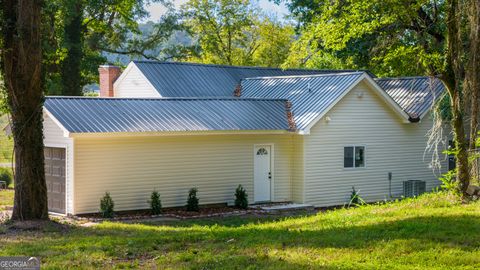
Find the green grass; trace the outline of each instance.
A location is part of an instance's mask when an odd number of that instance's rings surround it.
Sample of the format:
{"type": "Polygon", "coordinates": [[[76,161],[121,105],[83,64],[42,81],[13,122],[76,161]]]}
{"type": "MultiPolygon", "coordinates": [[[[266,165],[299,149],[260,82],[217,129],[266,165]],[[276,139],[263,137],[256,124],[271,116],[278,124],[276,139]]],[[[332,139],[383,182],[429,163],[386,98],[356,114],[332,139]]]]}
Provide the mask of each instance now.
{"type": "Polygon", "coordinates": [[[3,190],[0,190],[0,211],[4,210],[8,206],[13,206],[14,191],[13,189],[9,189],[5,190],[1,189],[3,190]]]}
{"type": "Polygon", "coordinates": [[[1,115],[1,112],[0,114],[0,163],[11,163],[12,159],[13,141],[11,138],[7,137],[3,130],[3,129],[8,123],[8,119],[6,115],[1,115]]]}
{"type": "Polygon", "coordinates": [[[127,224],[107,222],[90,228],[72,227],[66,231],[46,230],[42,232],[23,232],[0,235],[0,256],[24,255],[41,257],[44,268],[62,269],[67,268],[139,268],[238,269],[310,269],[314,268],[329,269],[480,269],[480,202],[462,205],[450,199],[444,194],[429,194],[417,199],[382,205],[373,205],[352,209],[341,209],[304,217],[282,218],[278,220],[256,217],[235,217],[218,219],[195,220],[157,224],[127,224]]]}

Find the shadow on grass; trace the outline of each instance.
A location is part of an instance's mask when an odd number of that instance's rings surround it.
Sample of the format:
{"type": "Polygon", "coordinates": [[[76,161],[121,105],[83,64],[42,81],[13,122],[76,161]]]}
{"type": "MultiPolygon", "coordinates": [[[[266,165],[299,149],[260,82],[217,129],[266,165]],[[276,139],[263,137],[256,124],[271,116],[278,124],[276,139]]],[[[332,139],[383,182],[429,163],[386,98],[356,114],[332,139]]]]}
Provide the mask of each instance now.
{"type": "Polygon", "coordinates": [[[406,240],[416,244],[416,246],[406,246],[413,252],[425,250],[440,245],[442,252],[454,249],[466,252],[478,251],[480,244],[480,218],[475,215],[453,215],[443,216],[416,217],[390,222],[382,222],[371,225],[360,226],[341,224],[328,228],[322,228],[319,219],[300,224],[290,223],[285,225],[281,222],[264,226],[242,226],[249,222],[233,221],[225,226],[194,226],[202,223],[195,222],[189,227],[134,225],[110,223],[90,228],[73,228],[67,232],[55,232],[47,233],[42,237],[26,235],[25,239],[0,248],[0,255],[19,255],[44,256],[47,261],[51,260],[61,266],[64,261],[72,260],[80,265],[100,266],[105,259],[115,260],[135,261],[140,264],[144,261],[189,266],[194,265],[215,268],[233,268],[238,265],[254,265],[259,268],[270,267],[290,269],[309,268],[306,264],[288,262],[273,258],[268,254],[268,250],[336,248],[368,251],[377,245],[396,240],[406,240]]]}
{"type": "Polygon", "coordinates": [[[293,214],[291,213],[282,215],[274,214],[270,215],[262,214],[258,215],[254,214],[250,214],[237,216],[219,217],[214,217],[195,219],[176,220],[160,221],[150,221],[136,222],[137,224],[150,225],[155,226],[155,225],[176,227],[181,228],[186,228],[194,226],[212,226],[216,225],[226,227],[237,227],[246,225],[261,224],[293,218],[299,218],[311,216],[317,213],[298,212],[293,214]]]}
{"type": "MultiPolygon", "coordinates": [[[[307,247],[327,247],[348,248],[369,246],[371,242],[401,239],[407,240],[412,239],[446,243],[462,247],[479,248],[480,244],[480,220],[478,216],[472,215],[455,215],[451,216],[416,217],[390,222],[385,222],[364,226],[339,226],[331,228],[311,228],[317,221],[297,226],[293,223],[289,225],[261,227],[244,225],[268,222],[263,220],[259,222],[252,220],[241,221],[236,219],[225,226],[201,227],[184,225],[184,227],[162,227],[158,229],[154,226],[127,227],[123,226],[117,229],[129,234],[149,235],[153,238],[173,241],[178,238],[184,240],[183,235],[188,235],[191,240],[203,240],[226,241],[230,239],[236,239],[240,242],[254,241],[258,244],[271,245],[293,245],[307,247]],[[301,228],[306,224],[308,229],[301,228]],[[164,235],[163,231],[169,232],[164,235]]],[[[213,221],[195,221],[190,225],[209,225],[208,223],[213,221]]]]}

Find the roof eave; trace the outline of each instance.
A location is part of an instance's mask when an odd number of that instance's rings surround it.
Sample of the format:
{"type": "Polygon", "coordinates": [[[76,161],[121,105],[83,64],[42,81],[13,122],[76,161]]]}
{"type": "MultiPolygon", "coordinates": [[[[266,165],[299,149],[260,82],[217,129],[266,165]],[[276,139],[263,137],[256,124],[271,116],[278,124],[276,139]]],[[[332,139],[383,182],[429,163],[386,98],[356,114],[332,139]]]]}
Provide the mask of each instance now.
{"type": "Polygon", "coordinates": [[[272,135],[279,134],[293,134],[294,132],[287,130],[212,130],[208,131],[171,131],[137,132],[74,132],[70,132],[68,137],[75,138],[83,138],[106,137],[124,137],[147,136],[178,136],[219,135],[243,135],[268,134],[272,135]]]}

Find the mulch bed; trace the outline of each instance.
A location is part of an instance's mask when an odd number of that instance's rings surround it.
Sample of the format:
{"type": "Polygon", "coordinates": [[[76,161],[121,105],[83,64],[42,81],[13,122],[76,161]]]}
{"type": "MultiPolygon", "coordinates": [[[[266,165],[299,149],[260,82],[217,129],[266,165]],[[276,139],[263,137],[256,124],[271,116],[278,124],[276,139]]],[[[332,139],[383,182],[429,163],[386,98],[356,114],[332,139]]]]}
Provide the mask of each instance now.
{"type": "Polygon", "coordinates": [[[123,211],[115,212],[114,218],[102,218],[100,213],[85,214],[69,217],[75,220],[84,221],[96,221],[94,222],[110,220],[114,221],[129,220],[135,220],[156,218],[165,217],[181,219],[191,219],[200,218],[217,217],[241,215],[255,213],[255,214],[266,213],[266,211],[250,208],[245,210],[226,206],[221,206],[219,207],[201,207],[198,212],[187,211],[183,208],[168,208],[162,209],[162,214],[158,215],[152,215],[149,210],[143,210],[123,211]]]}

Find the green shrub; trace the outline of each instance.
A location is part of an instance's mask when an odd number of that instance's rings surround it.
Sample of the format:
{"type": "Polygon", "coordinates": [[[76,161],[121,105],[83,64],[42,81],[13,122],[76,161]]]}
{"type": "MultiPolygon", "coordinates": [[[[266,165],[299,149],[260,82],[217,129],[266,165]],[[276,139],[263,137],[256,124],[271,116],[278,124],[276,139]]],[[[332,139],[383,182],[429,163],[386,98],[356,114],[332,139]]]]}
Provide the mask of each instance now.
{"type": "Polygon", "coordinates": [[[197,189],[195,188],[193,188],[189,190],[189,191],[186,208],[187,208],[187,211],[194,211],[198,212],[199,210],[199,200],[197,197],[197,189]]]}
{"type": "Polygon", "coordinates": [[[153,191],[151,195],[150,202],[151,212],[153,215],[157,215],[161,213],[161,209],[162,207],[161,202],[160,195],[157,191],[153,191]]]}
{"type": "Polygon", "coordinates": [[[236,189],[235,194],[235,207],[237,207],[243,209],[247,209],[248,207],[248,194],[247,194],[245,189],[241,186],[243,185],[239,185],[236,189]]]}
{"type": "Polygon", "coordinates": [[[456,180],[457,169],[453,169],[442,175],[439,179],[442,183],[441,188],[450,192],[455,193],[453,194],[458,194],[458,183],[456,180]]]}
{"type": "Polygon", "coordinates": [[[365,202],[360,196],[358,190],[357,192],[353,186],[352,188],[352,192],[350,198],[349,206],[352,205],[361,205],[365,204],[365,202]]]}
{"type": "Polygon", "coordinates": [[[10,170],[11,169],[4,168],[0,168],[0,181],[5,181],[8,188],[12,182],[12,178],[13,180],[12,174],[10,170]]]}
{"type": "Polygon", "coordinates": [[[109,193],[107,191],[104,196],[101,200],[100,203],[100,207],[101,213],[103,218],[113,218],[114,214],[114,202],[109,193]]]}

